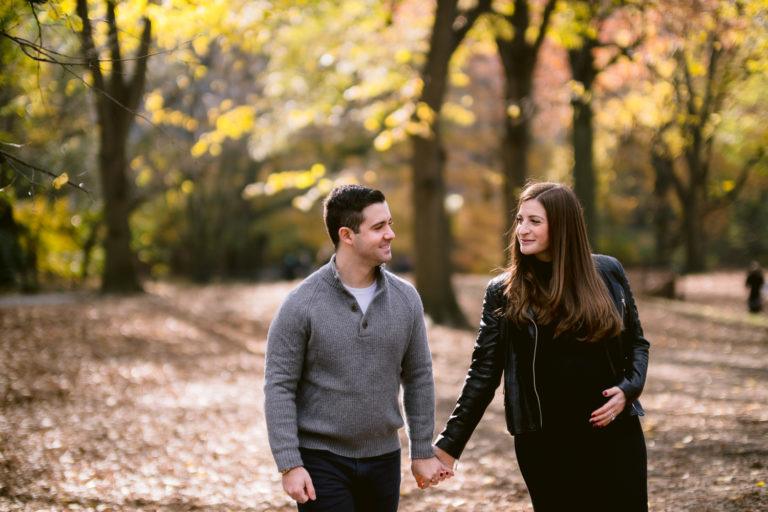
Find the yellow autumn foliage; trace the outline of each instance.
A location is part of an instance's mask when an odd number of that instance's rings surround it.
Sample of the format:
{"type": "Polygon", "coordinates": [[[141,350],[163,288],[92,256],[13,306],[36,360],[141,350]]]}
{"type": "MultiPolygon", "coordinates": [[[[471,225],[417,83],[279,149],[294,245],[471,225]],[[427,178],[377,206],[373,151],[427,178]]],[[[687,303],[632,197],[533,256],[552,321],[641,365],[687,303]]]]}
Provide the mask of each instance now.
{"type": "Polygon", "coordinates": [[[69,182],[69,175],[65,172],[60,173],[52,182],[54,189],[59,190],[69,182]]]}
{"type": "Polygon", "coordinates": [[[226,137],[233,139],[237,139],[252,131],[254,124],[255,116],[254,107],[243,105],[234,108],[220,115],[216,120],[216,130],[226,137]]]}
{"type": "Polygon", "coordinates": [[[445,119],[460,126],[471,126],[475,121],[475,114],[470,110],[465,108],[461,105],[453,102],[447,102],[443,105],[442,114],[445,119]]]}

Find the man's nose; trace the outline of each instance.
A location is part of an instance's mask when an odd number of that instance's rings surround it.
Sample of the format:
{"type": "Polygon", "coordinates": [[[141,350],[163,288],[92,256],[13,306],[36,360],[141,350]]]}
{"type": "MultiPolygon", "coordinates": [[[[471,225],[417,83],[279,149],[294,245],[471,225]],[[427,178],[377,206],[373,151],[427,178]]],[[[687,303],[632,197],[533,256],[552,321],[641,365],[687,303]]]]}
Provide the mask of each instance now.
{"type": "Polygon", "coordinates": [[[394,230],[390,227],[388,227],[386,234],[385,232],[385,237],[388,239],[394,239],[396,235],[395,234],[394,230]]]}

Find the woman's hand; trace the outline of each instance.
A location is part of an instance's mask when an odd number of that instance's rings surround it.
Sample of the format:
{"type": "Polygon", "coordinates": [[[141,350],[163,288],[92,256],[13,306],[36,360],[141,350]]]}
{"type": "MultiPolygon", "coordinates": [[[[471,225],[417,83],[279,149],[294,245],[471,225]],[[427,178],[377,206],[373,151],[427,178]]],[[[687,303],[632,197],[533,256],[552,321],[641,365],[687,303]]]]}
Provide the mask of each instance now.
{"type": "Polygon", "coordinates": [[[453,471],[455,468],[456,459],[452,456],[440,448],[434,445],[433,450],[435,455],[445,467],[453,471]]]}
{"type": "Polygon", "coordinates": [[[619,387],[615,386],[606,390],[602,393],[604,397],[610,397],[610,399],[601,407],[593,412],[589,421],[593,427],[603,428],[612,422],[624,409],[626,404],[626,397],[623,391],[619,387]]]}
{"type": "Polygon", "coordinates": [[[419,488],[424,489],[437,485],[442,481],[453,476],[453,472],[451,468],[447,467],[435,456],[428,459],[413,459],[411,466],[411,470],[419,488]]]}

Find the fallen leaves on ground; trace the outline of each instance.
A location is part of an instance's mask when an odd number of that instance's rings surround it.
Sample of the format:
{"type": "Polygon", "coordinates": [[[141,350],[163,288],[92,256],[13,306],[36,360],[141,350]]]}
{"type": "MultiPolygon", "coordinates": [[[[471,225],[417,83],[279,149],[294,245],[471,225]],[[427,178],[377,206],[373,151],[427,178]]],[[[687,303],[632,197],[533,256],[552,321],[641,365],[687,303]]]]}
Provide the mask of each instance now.
{"type": "MultiPolygon", "coordinates": [[[[263,413],[263,370],[266,329],[280,302],[295,283],[274,284],[193,286],[157,284],[144,296],[109,298],[80,294],[45,296],[18,304],[5,300],[0,311],[0,510],[26,511],[59,510],[168,510],[295,511],[283,491],[268,448],[263,413]]],[[[652,341],[650,378],[642,399],[648,414],[643,421],[649,452],[649,487],[652,511],[755,511],[768,509],[768,406],[768,331],[745,322],[717,320],[673,311],[661,301],[639,301],[646,336],[652,341]]],[[[506,432],[500,390],[466,449],[455,478],[434,489],[419,490],[412,481],[404,458],[401,511],[443,511],[532,510],[515,460],[512,439],[506,432]]],[[[438,429],[451,410],[464,378],[475,336],[472,332],[429,326],[437,391],[438,429]]],[[[460,300],[473,321],[478,317],[485,277],[460,277],[460,300]]],[[[704,287],[707,305],[714,302],[710,287],[704,287]]],[[[687,286],[688,299],[695,298],[696,286],[687,286]]]]}

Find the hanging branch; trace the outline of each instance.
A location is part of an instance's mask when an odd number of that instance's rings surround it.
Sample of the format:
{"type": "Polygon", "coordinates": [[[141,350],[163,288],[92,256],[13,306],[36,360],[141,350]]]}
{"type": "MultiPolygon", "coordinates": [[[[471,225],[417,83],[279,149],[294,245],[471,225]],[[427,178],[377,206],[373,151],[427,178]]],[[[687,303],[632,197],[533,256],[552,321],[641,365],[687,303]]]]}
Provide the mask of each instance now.
{"type": "MultiPolygon", "coordinates": [[[[17,45],[30,59],[41,62],[59,65],[74,66],[88,66],[92,62],[105,62],[116,63],[115,59],[111,58],[99,58],[87,60],[77,56],[68,55],[21,37],[9,33],[0,29],[0,36],[8,39],[17,45]]],[[[131,57],[123,57],[119,59],[121,62],[138,61],[154,56],[174,53],[183,47],[190,46],[193,39],[182,42],[169,50],[160,50],[151,52],[139,53],[135,56],[131,57]]]]}
{"type": "Polygon", "coordinates": [[[458,28],[454,28],[454,35],[450,49],[451,54],[456,51],[468,32],[474,25],[478,17],[483,14],[490,11],[492,2],[489,0],[480,0],[475,7],[467,11],[459,12],[451,25],[458,28]]]}
{"type": "MultiPolygon", "coordinates": [[[[14,164],[17,164],[37,172],[39,172],[49,176],[55,179],[59,178],[62,174],[57,174],[46,169],[39,167],[13,155],[10,153],[0,148],[0,163],[6,163],[18,173],[22,175],[14,164]]],[[[91,196],[91,192],[81,184],[78,184],[67,180],[66,185],[77,189],[91,196]]]]}

